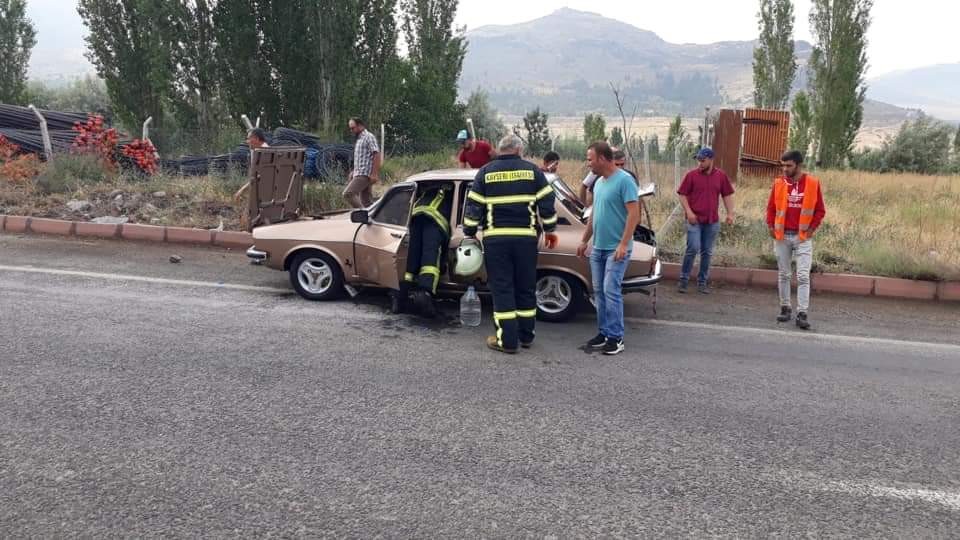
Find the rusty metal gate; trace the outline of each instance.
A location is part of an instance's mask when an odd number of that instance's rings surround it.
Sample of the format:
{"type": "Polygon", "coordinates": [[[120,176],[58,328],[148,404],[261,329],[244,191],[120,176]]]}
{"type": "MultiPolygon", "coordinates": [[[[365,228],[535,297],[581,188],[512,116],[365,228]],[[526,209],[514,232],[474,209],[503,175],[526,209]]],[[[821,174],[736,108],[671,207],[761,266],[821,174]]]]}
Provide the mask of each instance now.
{"type": "Polygon", "coordinates": [[[716,163],[735,183],[739,175],[773,177],[780,173],[780,158],[786,149],[789,132],[789,115],[788,111],[757,109],[746,109],[745,111],[722,109],[717,117],[714,128],[713,147],[716,154],[716,163]]]}
{"type": "Polygon", "coordinates": [[[736,183],[739,169],[743,115],[743,111],[724,109],[719,112],[714,128],[714,136],[713,149],[715,153],[715,163],[718,168],[725,172],[732,182],[736,183]]]}

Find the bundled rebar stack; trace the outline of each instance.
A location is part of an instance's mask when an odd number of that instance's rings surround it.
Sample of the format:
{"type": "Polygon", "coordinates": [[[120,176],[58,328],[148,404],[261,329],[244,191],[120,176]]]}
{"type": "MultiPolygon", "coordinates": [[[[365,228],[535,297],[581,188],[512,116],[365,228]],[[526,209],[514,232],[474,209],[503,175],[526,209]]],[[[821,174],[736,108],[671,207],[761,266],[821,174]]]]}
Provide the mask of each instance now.
{"type": "MultiPolygon", "coordinates": [[[[43,155],[44,151],[43,139],[40,130],[33,130],[0,128],[0,134],[10,142],[18,146],[21,153],[43,155]]],[[[54,131],[52,129],[49,133],[51,140],[52,149],[56,153],[68,152],[77,134],[73,131],[58,130],[54,131]]]]}
{"type": "MultiPolygon", "coordinates": [[[[34,113],[29,108],[11,105],[0,104],[0,128],[20,130],[40,130],[39,122],[34,113]]],[[[63,112],[44,110],[39,110],[46,120],[49,131],[68,131],[73,129],[75,123],[86,123],[89,114],[73,112],[63,112]]]]}

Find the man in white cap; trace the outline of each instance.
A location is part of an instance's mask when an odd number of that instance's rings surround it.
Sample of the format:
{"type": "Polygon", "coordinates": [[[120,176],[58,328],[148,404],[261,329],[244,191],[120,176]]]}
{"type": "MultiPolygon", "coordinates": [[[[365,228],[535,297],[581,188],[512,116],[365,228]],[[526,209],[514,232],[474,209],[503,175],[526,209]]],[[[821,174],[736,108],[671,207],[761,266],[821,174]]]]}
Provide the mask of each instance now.
{"type": "Polygon", "coordinates": [[[461,168],[480,169],[492,160],[497,157],[497,152],[488,142],[482,139],[474,139],[467,130],[462,130],[458,133],[457,142],[462,147],[458,155],[458,159],[461,168]]]}

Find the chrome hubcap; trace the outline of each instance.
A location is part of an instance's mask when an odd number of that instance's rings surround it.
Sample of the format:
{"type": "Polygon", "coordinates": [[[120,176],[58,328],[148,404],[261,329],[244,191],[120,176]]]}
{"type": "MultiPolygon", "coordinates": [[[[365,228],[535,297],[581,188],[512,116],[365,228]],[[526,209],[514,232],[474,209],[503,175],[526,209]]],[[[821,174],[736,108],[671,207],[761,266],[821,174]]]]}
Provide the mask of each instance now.
{"type": "Polygon", "coordinates": [[[563,279],[557,276],[550,275],[540,278],[537,283],[536,294],[538,307],[541,311],[552,314],[557,314],[562,312],[568,308],[573,298],[572,291],[568,283],[563,279]]]}
{"type": "Polygon", "coordinates": [[[319,258],[311,258],[302,262],[298,270],[298,280],[302,288],[312,294],[323,294],[330,288],[333,282],[333,272],[327,263],[323,260],[319,258]]]}

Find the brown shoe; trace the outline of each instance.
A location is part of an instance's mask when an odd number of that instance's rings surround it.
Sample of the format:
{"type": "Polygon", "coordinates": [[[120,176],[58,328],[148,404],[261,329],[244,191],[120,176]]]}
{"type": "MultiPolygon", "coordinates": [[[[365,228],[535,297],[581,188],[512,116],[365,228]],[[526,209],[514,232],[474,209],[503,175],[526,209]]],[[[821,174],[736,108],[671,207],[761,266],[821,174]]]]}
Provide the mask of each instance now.
{"type": "Polygon", "coordinates": [[[516,349],[510,349],[504,348],[499,345],[496,336],[488,336],[486,343],[489,348],[496,351],[508,354],[515,354],[519,351],[516,349]]]}

